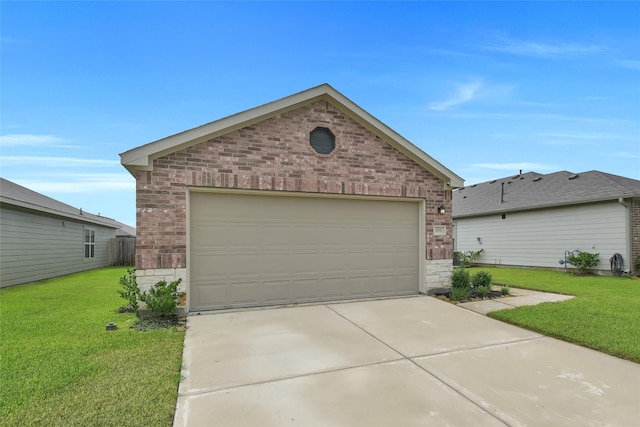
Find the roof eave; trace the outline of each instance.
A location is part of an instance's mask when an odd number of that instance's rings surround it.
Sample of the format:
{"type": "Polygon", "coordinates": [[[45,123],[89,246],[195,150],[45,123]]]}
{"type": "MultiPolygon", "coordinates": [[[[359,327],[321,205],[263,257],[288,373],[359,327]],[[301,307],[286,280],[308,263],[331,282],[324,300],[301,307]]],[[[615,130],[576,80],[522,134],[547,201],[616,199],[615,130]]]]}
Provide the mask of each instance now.
{"type": "MultiPolygon", "coordinates": [[[[78,214],[75,215],[70,213],[53,209],[23,201],[5,197],[0,197],[0,204],[18,207],[27,210],[61,218],[64,218],[80,222],[99,225],[115,229],[119,227],[108,221],[103,221],[78,214]]],[[[89,215],[94,215],[92,214],[86,213],[89,215]]]]}
{"type": "Polygon", "coordinates": [[[498,209],[487,211],[459,215],[453,214],[453,219],[486,216],[496,214],[504,214],[517,212],[537,210],[544,209],[579,205],[609,201],[617,201],[621,199],[638,198],[640,195],[634,194],[626,194],[628,195],[614,196],[578,201],[566,203],[558,203],[516,208],[510,209],[498,209]]]}

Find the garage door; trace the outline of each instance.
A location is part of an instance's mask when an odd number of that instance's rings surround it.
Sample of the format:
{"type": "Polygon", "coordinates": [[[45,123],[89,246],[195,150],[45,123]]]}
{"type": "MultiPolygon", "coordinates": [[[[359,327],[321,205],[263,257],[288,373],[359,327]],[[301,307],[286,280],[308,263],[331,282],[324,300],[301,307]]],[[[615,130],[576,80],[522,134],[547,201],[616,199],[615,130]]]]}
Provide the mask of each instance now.
{"type": "Polygon", "coordinates": [[[397,201],[194,192],[190,196],[190,307],[191,311],[382,296],[418,294],[419,244],[419,202],[397,201]]]}

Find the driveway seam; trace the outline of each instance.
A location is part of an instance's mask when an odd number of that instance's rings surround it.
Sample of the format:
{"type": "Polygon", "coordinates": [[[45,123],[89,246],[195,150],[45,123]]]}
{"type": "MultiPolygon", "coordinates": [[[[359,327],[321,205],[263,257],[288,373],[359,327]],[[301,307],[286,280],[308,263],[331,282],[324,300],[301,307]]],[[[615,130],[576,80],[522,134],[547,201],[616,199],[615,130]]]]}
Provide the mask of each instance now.
{"type": "Polygon", "coordinates": [[[249,383],[245,383],[226,387],[217,388],[199,389],[200,390],[184,393],[180,393],[178,397],[191,397],[199,395],[212,393],[242,388],[257,385],[272,383],[323,374],[343,371],[365,367],[385,364],[408,360],[405,356],[400,358],[380,361],[379,361],[358,365],[347,366],[343,367],[306,373],[284,377],[277,378],[249,383]]]}
{"type": "Polygon", "coordinates": [[[542,339],[547,337],[541,335],[539,336],[513,339],[513,340],[504,341],[476,346],[449,349],[427,354],[417,355],[409,357],[412,358],[425,358],[436,357],[448,354],[459,353],[483,349],[487,349],[491,348],[498,347],[505,345],[514,344],[532,341],[542,339]]]}
{"type": "MultiPolygon", "coordinates": [[[[419,364],[411,357],[404,354],[368,331],[350,319],[338,312],[328,305],[326,307],[376,340],[386,346],[393,351],[403,356],[404,360],[407,360],[415,366],[446,386],[455,393],[481,410],[505,425],[511,427],[511,424],[475,401],[458,389],[419,364]]],[[[509,344],[505,342],[484,346],[475,347],[472,349],[479,349],[487,347],[493,347],[497,345],[509,344]]],[[[527,339],[520,339],[513,342],[525,341],[527,339]]],[[[438,354],[450,353],[453,351],[447,351],[438,354]]],[[[414,356],[414,358],[423,357],[428,357],[426,356],[414,356]]]]}

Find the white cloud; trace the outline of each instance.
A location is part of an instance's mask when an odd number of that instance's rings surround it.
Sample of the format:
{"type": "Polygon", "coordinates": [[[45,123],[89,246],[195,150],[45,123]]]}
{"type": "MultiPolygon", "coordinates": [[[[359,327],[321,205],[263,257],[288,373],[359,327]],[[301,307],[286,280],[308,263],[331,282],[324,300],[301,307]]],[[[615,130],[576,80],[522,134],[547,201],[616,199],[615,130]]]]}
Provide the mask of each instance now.
{"type": "Polygon", "coordinates": [[[542,58],[553,58],[572,57],[591,54],[602,50],[601,46],[595,44],[573,43],[558,42],[554,43],[546,43],[534,41],[515,40],[501,34],[495,43],[484,45],[484,49],[517,55],[542,58]]]}
{"type": "Polygon", "coordinates": [[[13,179],[16,183],[37,192],[53,194],[68,193],[90,193],[110,191],[131,191],[135,190],[135,180],[129,175],[125,173],[101,174],[88,174],[49,175],[50,179],[43,180],[25,179],[13,179]]]}
{"type": "Polygon", "coordinates": [[[439,102],[433,102],[429,104],[429,109],[436,111],[443,111],[455,106],[468,102],[474,99],[479,91],[483,88],[484,85],[482,81],[477,80],[475,81],[458,85],[453,95],[445,101],[439,102]]]}
{"type": "Polygon", "coordinates": [[[573,140],[547,140],[540,142],[545,145],[566,146],[572,146],[579,145],[581,144],[577,141],[573,140]]]}
{"type": "Polygon", "coordinates": [[[497,170],[508,170],[513,171],[524,170],[556,170],[557,168],[553,166],[536,163],[526,162],[522,162],[518,163],[480,163],[472,164],[472,167],[479,168],[497,170]]]}
{"type": "Polygon", "coordinates": [[[615,152],[607,155],[611,157],[616,157],[628,159],[640,159],[640,152],[633,153],[629,152],[625,152],[619,151],[621,152],[615,152]]]}
{"type": "Polygon", "coordinates": [[[617,65],[621,67],[630,69],[635,70],[640,70],[640,60],[621,60],[616,62],[616,66],[617,65]]]}
{"type": "Polygon", "coordinates": [[[568,133],[557,132],[559,133],[551,132],[546,133],[540,133],[537,135],[544,137],[554,138],[575,139],[582,139],[601,140],[620,139],[621,137],[617,135],[613,134],[601,133],[594,132],[590,133],[574,133],[566,132],[568,133]]]}
{"type": "Polygon", "coordinates": [[[0,135],[0,146],[6,147],[9,146],[26,146],[30,147],[37,146],[44,146],[58,148],[73,148],[73,145],[65,144],[63,139],[60,138],[53,135],[21,134],[9,134],[7,135],[0,135]]]}
{"type": "Polygon", "coordinates": [[[116,166],[121,163],[117,160],[93,159],[66,157],[29,156],[2,156],[0,161],[3,166],[17,165],[24,166],[26,165],[33,166],[58,168],[73,167],[109,167],[116,166]]]}
{"type": "Polygon", "coordinates": [[[505,111],[507,112],[447,112],[447,117],[456,118],[479,119],[498,120],[519,118],[520,119],[539,119],[563,121],[570,121],[584,123],[615,126],[620,125],[633,124],[633,121],[626,119],[611,118],[591,117],[585,117],[566,115],[561,114],[516,112],[505,111]]]}

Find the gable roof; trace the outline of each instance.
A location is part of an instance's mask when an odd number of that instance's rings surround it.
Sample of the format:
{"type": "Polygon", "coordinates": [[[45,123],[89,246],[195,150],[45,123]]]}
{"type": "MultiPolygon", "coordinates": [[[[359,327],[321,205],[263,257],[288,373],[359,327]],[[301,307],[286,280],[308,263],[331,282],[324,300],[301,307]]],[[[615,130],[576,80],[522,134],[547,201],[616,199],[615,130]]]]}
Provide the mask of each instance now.
{"type": "Polygon", "coordinates": [[[464,217],[496,213],[578,204],[632,197],[640,197],[640,181],[598,171],[590,171],[577,174],[567,171],[561,171],[548,174],[542,174],[531,172],[494,180],[460,188],[453,191],[453,218],[464,217]],[[501,193],[504,184],[504,194],[501,193]]]}
{"type": "Polygon", "coordinates": [[[135,236],[135,229],[127,225],[106,217],[93,214],[71,206],[17,184],[4,178],[0,178],[0,203],[4,205],[9,205],[50,215],[75,220],[81,222],[99,225],[117,229],[116,234],[124,236],[128,235],[135,236]]]}
{"type": "Polygon", "coordinates": [[[206,124],[141,146],[120,154],[122,164],[133,176],[136,170],[151,170],[153,159],[168,154],[264,120],[319,100],[326,100],[337,107],[350,117],[377,135],[384,139],[397,149],[442,180],[449,184],[451,188],[457,188],[464,185],[464,180],[403,137],[368,113],[326,83],[289,96],[206,124]]]}

